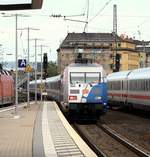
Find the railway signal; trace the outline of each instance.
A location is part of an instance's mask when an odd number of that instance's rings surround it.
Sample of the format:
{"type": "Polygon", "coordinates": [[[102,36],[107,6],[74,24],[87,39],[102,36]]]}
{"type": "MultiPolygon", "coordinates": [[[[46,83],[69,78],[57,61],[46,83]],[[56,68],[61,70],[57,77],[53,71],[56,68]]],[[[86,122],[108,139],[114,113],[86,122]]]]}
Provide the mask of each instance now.
{"type": "Polygon", "coordinates": [[[47,53],[44,53],[43,60],[43,69],[47,69],[48,63],[47,53]]]}
{"type": "Polygon", "coordinates": [[[120,69],[120,61],[121,55],[117,53],[115,59],[115,70],[117,73],[120,69]]]}
{"type": "Polygon", "coordinates": [[[48,60],[47,53],[44,53],[43,59],[43,63],[44,75],[44,79],[46,79],[47,74],[48,60]]]}

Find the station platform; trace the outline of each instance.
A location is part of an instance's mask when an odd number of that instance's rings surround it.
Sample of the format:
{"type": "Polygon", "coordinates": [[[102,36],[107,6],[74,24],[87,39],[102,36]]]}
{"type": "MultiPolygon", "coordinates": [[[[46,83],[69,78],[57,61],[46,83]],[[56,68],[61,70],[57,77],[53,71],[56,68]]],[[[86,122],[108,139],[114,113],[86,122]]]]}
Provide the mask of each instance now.
{"type": "Polygon", "coordinates": [[[55,102],[46,101],[44,102],[38,102],[38,104],[31,103],[29,108],[25,106],[28,104],[23,104],[19,106],[18,112],[19,118],[14,117],[14,110],[8,109],[0,110],[0,157],[96,157],[96,155],[89,147],[72,128],[63,115],[55,102]]]}

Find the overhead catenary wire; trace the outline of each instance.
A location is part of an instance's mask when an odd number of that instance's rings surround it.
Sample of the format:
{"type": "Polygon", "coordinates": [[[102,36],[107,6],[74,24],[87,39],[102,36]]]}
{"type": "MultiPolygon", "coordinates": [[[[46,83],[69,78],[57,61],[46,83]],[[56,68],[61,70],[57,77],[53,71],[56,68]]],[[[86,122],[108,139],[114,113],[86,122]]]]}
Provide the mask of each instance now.
{"type": "Polygon", "coordinates": [[[95,14],[96,15],[92,17],[88,22],[88,23],[94,20],[106,7],[107,5],[108,7],[108,4],[113,0],[108,0],[110,1],[107,1],[103,7],[95,14]]]}
{"type": "Polygon", "coordinates": [[[87,9],[86,22],[84,28],[84,33],[87,28],[88,24],[89,12],[89,0],[87,0],[87,9]]]}
{"type": "Polygon", "coordinates": [[[26,49],[24,48],[24,44],[22,39],[23,33],[23,31],[21,31],[20,34],[21,45],[22,47],[23,53],[25,56],[24,55],[25,59],[27,57],[26,54],[26,49]]]}

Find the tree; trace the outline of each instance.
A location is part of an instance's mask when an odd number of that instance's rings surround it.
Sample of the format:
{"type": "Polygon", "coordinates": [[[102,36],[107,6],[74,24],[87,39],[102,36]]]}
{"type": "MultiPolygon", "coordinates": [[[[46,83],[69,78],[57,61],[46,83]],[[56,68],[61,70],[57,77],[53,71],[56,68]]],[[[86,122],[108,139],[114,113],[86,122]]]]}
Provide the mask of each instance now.
{"type": "Polygon", "coordinates": [[[58,67],[56,63],[57,62],[50,61],[48,64],[47,74],[48,76],[46,77],[50,77],[58,75],[57,68],[58,67]]]}

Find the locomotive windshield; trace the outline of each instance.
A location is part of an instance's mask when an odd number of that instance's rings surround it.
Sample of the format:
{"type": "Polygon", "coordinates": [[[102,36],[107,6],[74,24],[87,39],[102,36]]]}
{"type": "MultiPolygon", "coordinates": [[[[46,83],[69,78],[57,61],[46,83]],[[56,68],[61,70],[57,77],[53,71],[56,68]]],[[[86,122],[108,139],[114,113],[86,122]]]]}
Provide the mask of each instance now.
{"type": "Polygon", "coordinates": [[[82,72],[84,73],[76,72],[71,72],[70,75],[70,82],[71,84],[78,83],[99,83],[100,81],[100,73],[90,72],[82,72]]]}
{"type": "Polygon", "coordinates": [[[73,84],[78,82],[79,83],[84,83],[85,81],[85,73],[71,73],[70,76],[70,82],[73,83],[73,84]]]}
{"type": "Polygon", "coordinates": [[[86,83],[99,83],[100,81],[100,73],[86,73],[86,83]]]}

